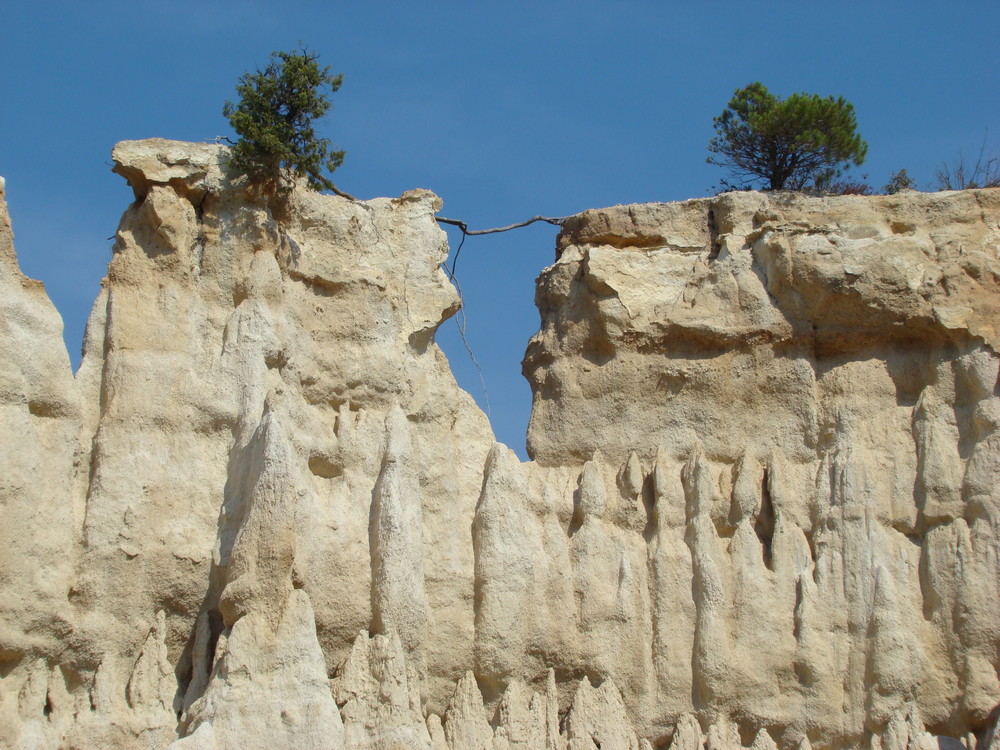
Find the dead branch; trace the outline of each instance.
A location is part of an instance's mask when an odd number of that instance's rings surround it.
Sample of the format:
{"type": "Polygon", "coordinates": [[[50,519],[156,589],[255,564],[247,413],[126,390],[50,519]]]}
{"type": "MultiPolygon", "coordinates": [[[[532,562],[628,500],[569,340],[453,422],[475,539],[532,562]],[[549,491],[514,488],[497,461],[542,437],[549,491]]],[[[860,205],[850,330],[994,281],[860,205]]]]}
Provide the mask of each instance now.
{"type": "Polygon", "coordinates": [[[528,220],[503,227],[478,230],[470,230],[465,222],[458,220],[450,219],[442,217],[436,217],[437,222],[458,227],[465,235],[484,235],[503,232],[518,228],[524,227],[536,222],[540,221],[559,226],[570,217],[552,217],[536,216],[528,220]]]}
{"type": "Polygon", "coordinates": [[[957,190],[1000,187],[1000,152],[987,153],[988,135],[988,130],[985,134],[975,162],[967,161],[964,154],[961,150],[951,164],[944,162],[938,167],[935,174],[938,190],[957,190]]]}

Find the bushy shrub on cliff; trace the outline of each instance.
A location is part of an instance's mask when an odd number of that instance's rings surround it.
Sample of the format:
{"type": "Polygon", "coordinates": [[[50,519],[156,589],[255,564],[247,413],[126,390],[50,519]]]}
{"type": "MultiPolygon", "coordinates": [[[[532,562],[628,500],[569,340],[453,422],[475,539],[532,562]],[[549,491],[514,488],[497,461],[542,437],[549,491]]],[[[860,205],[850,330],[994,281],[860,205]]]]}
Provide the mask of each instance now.
{"type": "Polygon", "coordinates": [[[320,67],[317,54],[298,49],[288,52],[272,52],[270,63],[264,69],[242,75],[236,89],[240,99],[238,103],[226,102],[222,111],[239,137],[231,152],[230,165],[232,169],[249,177],[252,183],[274,193],[288,192],[295,177],[305,178],[309,188],[337,190],[323,171],[332,173],[344,160],[344,150],[331,150],[329,140],[316,136],[312,123],[331,109],[326,91],[337,92],[342,82],[342,76],[331,74],[329,67],[320,67]]]}
{"type": "MultiPolygon", "coordinates": [[[[803,93],[794,94],[783,100],[771,94],[763,84],[755,82],[735,91],[726,109],[713,120],[716,135],[709,141],[710,163],[726,167],[749,187],[760,185],[769,190],[800,189],[828,184],[850,164],[862,165],[868,146],[859,135],[853,106],[841,97],[835,98],[803,93]]],[[[726,187],[737,187],[724,181],[726,187]]]]}
{"type": "Polygon", "coordinates": [[[893,195],[901,192],[905,190],[917,190],[917,183],[909,176],[906,169],[903,168],[893,173],[892,173],[888,182],[883,188],[883,193],[887,195],[893,195]]]}

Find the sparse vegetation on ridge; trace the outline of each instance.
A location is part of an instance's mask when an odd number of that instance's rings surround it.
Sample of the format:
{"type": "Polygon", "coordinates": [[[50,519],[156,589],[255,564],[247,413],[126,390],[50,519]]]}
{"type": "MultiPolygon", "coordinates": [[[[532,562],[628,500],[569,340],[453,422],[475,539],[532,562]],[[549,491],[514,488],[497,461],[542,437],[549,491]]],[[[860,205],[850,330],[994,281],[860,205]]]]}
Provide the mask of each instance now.
{"type": "Polygon", "coordinates": [[[976,158],[975,162],[968,161],[961,151],[951,162],[943,162],[935,172],[936,185],[939,190],[956,190],[1000,187],[1000,151],[991,152],[987,150],[987,137],[985,135],[976,158]]]}

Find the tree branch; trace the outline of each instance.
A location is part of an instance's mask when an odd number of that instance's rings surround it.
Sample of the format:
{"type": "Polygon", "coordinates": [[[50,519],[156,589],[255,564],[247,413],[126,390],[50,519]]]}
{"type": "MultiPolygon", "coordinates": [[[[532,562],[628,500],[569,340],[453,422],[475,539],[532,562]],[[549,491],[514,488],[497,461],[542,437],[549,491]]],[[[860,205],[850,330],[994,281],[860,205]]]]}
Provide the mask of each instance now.
{"type": "Polygon", "coordinates": [[[333,193],[341,197],[343,197],[356,202],[359,200],[352,195],[346,192],[341,190],[331,183],[328,187],[333,193]]]}
{"type": "Polygon", "coordinates": [[[527,226],[533,223],[540,221],[555,225],[560,226],[570,217],[550,217],[536,216],[528,220],[503,227],[480,230],[469,230],[464,221],[435,216],[437,222],[457,227],[462,233],[462,241],[455,252],[450,273],[454,277],[458,258],[466,236],[475,235],[484,235],[503,232],[527,226]]]}
{"type": "Polygon", "coordinates": [[[541,221],[560,226],[570,217],[552,217],[536,216],[525,221],[502,227],[479,230],[469,230],[466,223],[462,221],[440,217],[435,217],[438,222],[458,227],[465,235],[483,235],[503,232],[518,228],[524,227],[536,222],[541,221]]]}

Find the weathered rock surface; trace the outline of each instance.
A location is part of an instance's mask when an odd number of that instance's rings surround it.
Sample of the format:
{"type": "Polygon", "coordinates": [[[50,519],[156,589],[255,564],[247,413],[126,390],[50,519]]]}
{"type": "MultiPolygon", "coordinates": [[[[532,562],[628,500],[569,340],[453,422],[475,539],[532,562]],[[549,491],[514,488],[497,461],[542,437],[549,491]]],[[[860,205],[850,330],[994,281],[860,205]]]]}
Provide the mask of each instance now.
{"type": "Polygon", "coordinates": [[[41,287],[18,271],[6,210],[0,211],[0,513],[0,747],[53,747],[545,749],[994,748],[1000,695],[1000,400],[997,395],[1000,291],[1000,190],[828,199],[746,193],[694,201],[588,211],[566,222],[557,260],[538,280],[542,323],[523,364],[535,393],[527,465],[494,439],[485,416],[455,383],[433,334],[459,303],[440,266],[448,247],[433,218],[441,202],[426,190],[365,202],[296,191],[278,213],[225,173],[224,147],[154,140],[118,144],[114,161],[137,195],[121,221],[109,271],[89,322],[81,368],[73,378],[56,314],[41,287]]]}
{"type": "MultiPolygon", "coordinates": [[[[602,515],[612,521],[595,550],[638,545],[648,565],[630,601],[635,615],[605,604],[616,631],[596,641],[633,656],[652,643],[652,658],[607,665],[644,729],[672,724],[679,713],[694,711],[702,722],[723,714],[738,723],[744,739],[765,726],[783,746],[806,734],[814,745],[861,744],[898,716],[917,715],[936,732],[959,736],[996,720],[1000,595],[1000,500],[996,489],[998,304],[1000,300],[1000,190],[865,198],[735,193],[713,199],[588,211],[569,220],[560,234],[557,263],[541,273],[537,298],[543,321],[523,363],[535,394],[528,443],[542,485],[570,481],[584,463],[576,510],[588,518],[588,467],[601,464],[610,493],[602,515]],[[649,618],[632,636],[630,617],[649,618]]],[[[579,605],[594,597],[595,572],[577,598],[579,617],[595,622],[579,605]]]]}

